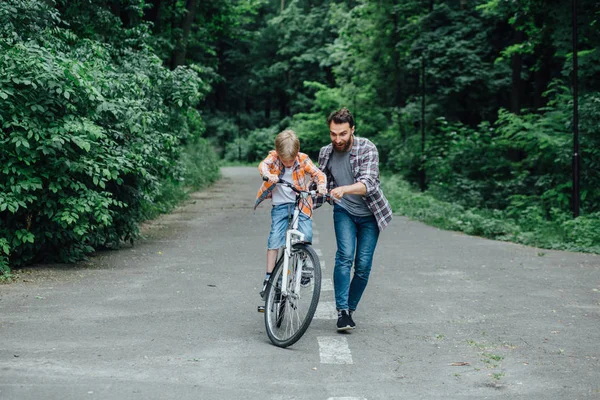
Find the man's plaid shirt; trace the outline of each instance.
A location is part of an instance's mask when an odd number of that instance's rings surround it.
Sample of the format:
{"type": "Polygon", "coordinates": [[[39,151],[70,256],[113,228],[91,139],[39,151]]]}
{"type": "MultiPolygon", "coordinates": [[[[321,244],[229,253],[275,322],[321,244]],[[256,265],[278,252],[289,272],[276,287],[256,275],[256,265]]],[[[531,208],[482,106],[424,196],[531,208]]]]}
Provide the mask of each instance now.
{"type": "MultiPolygon", "coordinates": [[[[380,231],[384,230],[392,219],[392,210],[380,187],[379,174],[379,158],[376,146],[369,139],[354,136],[352,146],[349,157],[355,182],[362,182],[366,187],[366,195],[363,197],[368,207],[375,216],[380,231]]],[[[319,156],[319,168],[326,174],[327,178],[328,190],[334,189],[337,185],[328,167],[328,163],[333,150],[332,143],[321,148],[319,156]]],[[[316,200],[315,208],[323,204],[324,200],[321,197],[316,200]]]]}

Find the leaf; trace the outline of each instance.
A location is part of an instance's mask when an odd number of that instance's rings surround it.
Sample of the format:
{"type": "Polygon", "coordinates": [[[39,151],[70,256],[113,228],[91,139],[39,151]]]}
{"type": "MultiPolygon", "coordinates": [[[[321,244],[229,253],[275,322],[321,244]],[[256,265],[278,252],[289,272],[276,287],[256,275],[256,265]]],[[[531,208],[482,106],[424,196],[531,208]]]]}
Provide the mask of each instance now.
{"type": "Polygon", "coordinates": [[[455,362],[448,365],[451,366],[468,366],[471,364],[467,362],[455,362]]]}

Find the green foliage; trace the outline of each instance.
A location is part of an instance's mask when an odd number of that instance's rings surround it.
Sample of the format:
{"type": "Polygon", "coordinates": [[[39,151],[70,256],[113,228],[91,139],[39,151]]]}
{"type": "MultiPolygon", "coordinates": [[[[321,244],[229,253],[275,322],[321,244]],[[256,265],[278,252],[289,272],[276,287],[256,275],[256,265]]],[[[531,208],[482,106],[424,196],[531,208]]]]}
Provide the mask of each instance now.
{"type": "Polygon", "coordinates": [[[486,226],[485,218],[495,212],[530,225],[518,232],[523,243],[539,234],[535,226],[550,230],[557,239],[569,237],[569,229],[587,232],[600,211],[600,138],[596,131],[600,123],[600,62],[597,0],[578,1],[582,218],[568,225],[571,201],[572,105],[571,99],[572,51],[570,14],[560,1],[529,0],[518,2],[491,0],[455,1],[333,0],[247,1],[227,0],[212,2],[125,0],[11,0],[0,2],[0,146],[0,246],[5,239],[8,252],[0,251],[0,268],[45,259],[74,260],[99,247],[112,246],[136,234],[136,222],[169,209],[192,187],[200,187],[217,176],[214,152],[231,162],[257,163],[272,147],[275,134],[289,126],[299,134],[302,150],[315,159],[321,146],[329,142],[325,120],[330,112],[345,105],[355,114],[357,134],[371,138],[379,147],[382,166],[415,183],[424,162],[429,194],[458,206],[456,217],[471,232],[503,232],[505,225],[486,226]],[[425,154],[421,154],[421,123],[425,133],[425,154]],[[478,213],[475,208],[494,210],[478,213]]]}
{"type": "Polygon", "coordinates": [[[135,51],[125,46],[118,50],[107,44],[88,39],[80,39],[71,31],[62,28],[59,13],[42,2],[12,0],[0,4],[0,15],[7,17],[8,24],[0,29],[0,96],[3,105],[0,109],[0,221],[0,267],[6,270],[8,265],[17,266],[42,260],[47,261],[74,262],[98,248],[114,246],[137,235],[137,223],[152,215],[152,210],[171,201],[165,198],[171,184],[176,186],[188,176],[196,186],[216,178],[214,157],[199,161],[212,153],[204,140],[200,140],[201,128],[200,118],[188,110],[199,102],[206,85],[192,69],[180,68],[169,72],[157,58],[145,49],[135,51]],[[206,179],[199,178],[191,168],[205,171],[206,179]]]}
{"type": "Polygon", "coordinates": [[[552,222],[545,218],[543,210],[535,207],[529,207],[518,212],[469,208],[436,199],[431,194],[414,191],[408,183],[395,176],[383,176],[382,185],[395,213],[444,229],[458,231],[487,238],[514,242],[542,248],[596,253],[600,254],[600,215],[597,213],[573,219],[568,215],[558,210],[553,210],[554,216],[552,222]]]}
{"type": "Polygon", "coordinates": [[[239,161],[249,163],[257,163],[266,157],[269,151],[273,150],[275,147],[274,143],[276,135],[281,131],[275,125],[274,127],[262,129],[257,129],[250,132],[247,137],[240,137],[229,143],[228,143],[225,151],[224,160],[229,161],[239,161]]]}

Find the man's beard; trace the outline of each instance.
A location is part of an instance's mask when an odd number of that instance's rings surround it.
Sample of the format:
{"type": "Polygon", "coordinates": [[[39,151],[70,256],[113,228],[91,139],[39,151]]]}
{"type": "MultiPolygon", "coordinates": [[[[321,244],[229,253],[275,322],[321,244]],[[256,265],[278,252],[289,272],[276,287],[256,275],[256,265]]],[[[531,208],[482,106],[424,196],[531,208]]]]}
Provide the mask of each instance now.
{"type": "Polygon", "coordinates": [[[336,146],[334,142],[333,144],[332,142],[334,150],[338,152],[347,152],[350,148],[352,146],[353,140],[352,135],[349,140],[341,147],[336,146]]]}

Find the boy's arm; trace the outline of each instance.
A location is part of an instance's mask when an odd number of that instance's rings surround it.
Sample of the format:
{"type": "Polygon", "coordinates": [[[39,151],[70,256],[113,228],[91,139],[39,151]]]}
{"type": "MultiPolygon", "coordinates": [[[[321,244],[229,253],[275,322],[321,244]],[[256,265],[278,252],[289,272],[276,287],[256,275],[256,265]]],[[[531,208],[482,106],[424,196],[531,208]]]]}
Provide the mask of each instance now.
{"type": "Polygon", "coordinates": [[[263,161],[261,161],[258,167],[261,177],[266,177],[270,178],[274,175],[270,171],[272,170],[277,156],[276,157],[276,152],[272,151],[271,151],[263,161]]]}
{"type": "Polygon", "coordinates": [[[325,174],[318,168],[315,165],[308,157],[306,161],[305,171],[312,176],[312,181],[316,183],[319,188],[322,187],[326,188],[327,183],[327,179],[325,174]]]}

